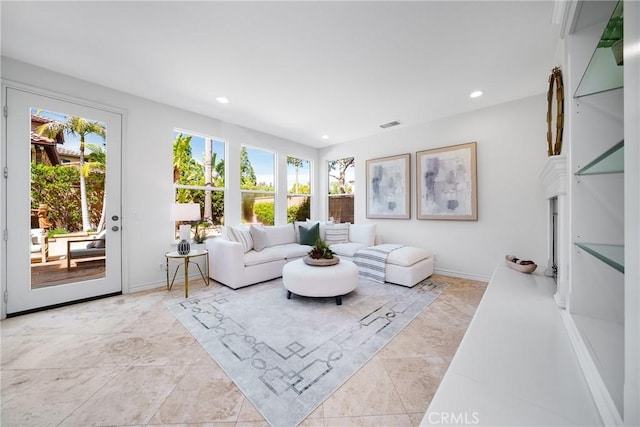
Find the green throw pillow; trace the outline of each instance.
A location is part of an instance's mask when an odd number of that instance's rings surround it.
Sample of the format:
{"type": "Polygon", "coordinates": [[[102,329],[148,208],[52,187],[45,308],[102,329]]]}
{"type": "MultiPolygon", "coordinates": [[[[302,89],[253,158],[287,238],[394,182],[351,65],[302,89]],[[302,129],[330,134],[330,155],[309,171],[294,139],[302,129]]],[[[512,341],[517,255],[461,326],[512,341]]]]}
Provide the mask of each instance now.
{"type": "Polygon", "coordinates": [[[308,228],[301,226],[299,227],[300,239],[300,245],[307,245],[311,246],[315,245],[319,237],[319,223],[317,223],[312,226],[308,228]]]}

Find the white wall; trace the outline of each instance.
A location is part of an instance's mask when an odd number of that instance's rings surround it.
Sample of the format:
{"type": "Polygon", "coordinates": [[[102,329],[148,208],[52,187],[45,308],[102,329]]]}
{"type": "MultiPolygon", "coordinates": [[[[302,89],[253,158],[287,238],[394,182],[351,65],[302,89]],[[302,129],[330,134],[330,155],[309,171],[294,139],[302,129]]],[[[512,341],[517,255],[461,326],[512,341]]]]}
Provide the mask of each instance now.
{"type": "MultiPolygon", "coordinates": [[[[412,127],[395,129],[345,144],[321,150],[318,166],[326,171],[326,161],[354,155],[356,162],[355,223],[376,222],[378,233],[383,242],[408,244],[433,250],[438,255],[436,271],[459,276],[488,279],[497,263],[504,262],[504,255],[513,254],[521,258],[534,260],[539,266],[537,273],[542,275],[547,259],[547,227],[548,203],[545,199],[538,178],[547,158],[546,147],[546,95],[539,95],[517,101],[412,127]],[[415,152],[422,150],[464,143],[477,141],[478,207],[478,221],[416,220],[415,152]],[[370,220],[365,218],[365,160],[370,159],[411,152],[411,220],[370,220]]],[[[325,218],[327,210],[326,198],[321,198],[320,213],[325,218]]],[[[321,190],[325,195],[327,191],[326,176],[322,174],[321,190]]]]}
{"type": "MultiPolygon", "coordinates": [[[[278,152],[278,183],[286,188],[286,154],[316,162],[317,150],[306,146],[222,121],[140,98],[3,57],[2,62],[2,77],[4,83],[16,82],[77,98],[125,110],[123,133],[123,197],[122,201],[123,277],[124,292],[164,285],[165,273],[158,268],[164,261],[164,253],[169,250],[173,239],[173,224],[169,219],[169,206],[173,201],[174,193],[172,179],[172,145],[174,127],[227,140],[228,154],[226,160],[229,188],[239,187],[239,153],[241,143],[278,152]]],[[[233,224],[240,222],[240,196],[238,192],[229,192],[227,222],[233,224]]]]}

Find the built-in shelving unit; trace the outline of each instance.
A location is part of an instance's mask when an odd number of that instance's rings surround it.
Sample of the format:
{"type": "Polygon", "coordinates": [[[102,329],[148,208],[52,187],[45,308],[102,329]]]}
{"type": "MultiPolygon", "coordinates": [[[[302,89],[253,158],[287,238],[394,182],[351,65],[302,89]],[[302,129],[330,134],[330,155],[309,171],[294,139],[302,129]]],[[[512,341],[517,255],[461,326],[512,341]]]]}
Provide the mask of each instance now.
{"type": "Polygon", "coordinates": [[[577,353],[585,370],[605,424],[620,424],[624,413],[624,313],[625,309],[624,290],[625,255],[624,234],[624,69],[620,51],[623,40],[623,2],[582,2],[574,32],[571,36],[570,53],[573,67],[569,78],[570,86],[575,88],[571,110],[571,166],[574,176],[570,191],[571,209],[571,226],[574,249],[571,259],[571,293],[569,299],[568,310],[575,333],[577,353]]]}

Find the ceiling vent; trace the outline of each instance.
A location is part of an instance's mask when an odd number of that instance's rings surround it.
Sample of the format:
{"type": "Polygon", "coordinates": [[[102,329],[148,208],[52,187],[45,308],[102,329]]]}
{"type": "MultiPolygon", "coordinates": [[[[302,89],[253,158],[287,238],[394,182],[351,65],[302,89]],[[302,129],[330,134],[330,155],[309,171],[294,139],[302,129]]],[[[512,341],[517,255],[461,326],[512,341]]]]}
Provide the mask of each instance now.
{"type": "Polygon", "coordinates": [[[400,125],[400,122],[398,121],[394,121],[380,125],[380,128],[386,129],[392,127],[400,125]]]}

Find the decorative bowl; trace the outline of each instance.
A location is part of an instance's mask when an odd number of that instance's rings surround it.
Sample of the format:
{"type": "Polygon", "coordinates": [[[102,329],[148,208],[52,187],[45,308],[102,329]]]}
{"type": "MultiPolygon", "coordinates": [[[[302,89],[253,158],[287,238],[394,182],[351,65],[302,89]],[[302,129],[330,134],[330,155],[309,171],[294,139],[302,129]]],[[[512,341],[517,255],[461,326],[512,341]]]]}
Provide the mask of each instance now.
{"type": "Polygon", "coordinates": [[[315,259],[308,256],[302,259],[307,265],[316,266],[329,266],[338,264],[340,261],[339,257],[333,256],[332,258],[328,259],[323,258],[315,259]]]}
{"type": "Polygon", "coordinates": [[[513,261],[515,257],[511,255],[505,256],[505,261],[508,267],[519,272],[529,274],[536,270],[537,266],[535,263],[529,264],[519,264],[513,261]]]}

